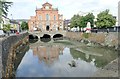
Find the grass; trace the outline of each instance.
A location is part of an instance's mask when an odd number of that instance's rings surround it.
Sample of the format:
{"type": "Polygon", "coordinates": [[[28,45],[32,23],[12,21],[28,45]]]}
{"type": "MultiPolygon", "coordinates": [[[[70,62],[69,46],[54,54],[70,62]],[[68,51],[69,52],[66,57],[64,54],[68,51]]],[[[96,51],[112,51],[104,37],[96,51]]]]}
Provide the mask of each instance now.
{"type": "Polygon", "coordinates": [[[68,41],[56,41],[53,43],[61,43],[67,45],[72,45],[74,44],[68,41]]]}
{"type": "Polygon", "coordinates": [[[88,39],[89,35],[88,33],[84,33],[83,35],[86,39],[87,37],[88,39]]]}

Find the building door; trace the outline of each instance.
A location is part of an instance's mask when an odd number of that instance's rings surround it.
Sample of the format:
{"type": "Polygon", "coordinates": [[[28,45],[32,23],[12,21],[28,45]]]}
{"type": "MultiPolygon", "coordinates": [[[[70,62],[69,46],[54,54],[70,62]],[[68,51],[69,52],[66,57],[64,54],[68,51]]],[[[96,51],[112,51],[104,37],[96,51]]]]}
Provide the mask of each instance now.
{"type": "Polygon", "coordinates": [[[49,25],[46,26],[46,31],[49,31],[49,25]]]}

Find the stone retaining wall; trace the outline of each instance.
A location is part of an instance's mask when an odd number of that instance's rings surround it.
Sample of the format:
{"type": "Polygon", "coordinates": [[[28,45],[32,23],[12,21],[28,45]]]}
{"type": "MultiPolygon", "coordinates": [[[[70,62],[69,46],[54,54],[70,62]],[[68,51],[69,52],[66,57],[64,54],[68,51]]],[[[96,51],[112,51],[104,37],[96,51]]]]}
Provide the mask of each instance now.
{"type": "MultiPolygon", "coordinates": [[[[2,60],[2,62],[0,62],[0,68],[1,66],[0,71],[5,71],[7,61],[10,50],[12,46],[13,46],[26,37],[28,37],[28,33],[22,33],[24,34],[15,35],[7,37],[6,37],[2,40],[0,42],[0,60],[2,60]]],[[[1,72],[0,75],[1,78],[3,72],[1,72]]]]}
{"type": "Polygon", "coordinates": [[[85,41],[97,43],[103,46],[112,47],[116,48],[117,50],[118,46],[118,43],[120,46],[120,42],[117,40],[120,40],[120,38],[118,38],[118,35],[120,35],[116,32],[104,33],[106,32],[102,33],[104,32],[94,33],[90,33],[88,34],[80,32],[67,32],[66,34],[66,38],[68,38],[72,40],[77,40],[78,41],[85,40],[85,41]]]}

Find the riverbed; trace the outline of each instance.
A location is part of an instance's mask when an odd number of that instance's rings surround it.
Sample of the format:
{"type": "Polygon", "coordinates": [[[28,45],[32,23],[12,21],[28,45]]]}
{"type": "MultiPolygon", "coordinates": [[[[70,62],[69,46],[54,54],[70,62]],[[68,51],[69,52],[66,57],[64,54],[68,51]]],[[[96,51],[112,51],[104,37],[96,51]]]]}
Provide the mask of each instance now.
{"type": "MultiPolygon", "coordinates": [[[[94,75],[96,74],[95,73],[99,71],[100,72],[99,70],[103,69],[112,61],[116,59],[117,59],[118,55],[117,51],[107,48],[99,46],[100,45],[91,45],[91,46],[84,43],[74,41],[66,40],[60,40],[56,41],[44,42],[38,41],[30,43],[29,48],[28,52],[27,50],[21,61],[18,67],[17,68],[15,75],[17,77],[85,77],[98,76],[99,74],[94,75]]],[[[116,74],[119,72],[115,71],[114,73],[116,74]]],[[[104,74],[108,74],[110,73],[106,73],[104,74]]],[[[117,76],[119,75],[115,75],[117,76]]],[[[109,75],[108,76],[109,78],[109,75]]]]}

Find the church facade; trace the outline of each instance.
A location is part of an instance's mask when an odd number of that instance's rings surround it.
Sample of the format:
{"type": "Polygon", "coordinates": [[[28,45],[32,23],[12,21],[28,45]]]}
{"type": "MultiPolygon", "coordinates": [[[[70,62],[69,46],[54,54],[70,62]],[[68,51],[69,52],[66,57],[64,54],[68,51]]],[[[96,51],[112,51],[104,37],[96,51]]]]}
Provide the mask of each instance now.
{"type": "Polygon", "coordinates": [[[28,22],[29,30],[30,31],[37,31],[35,30],[40,31],[50,31],[57,30],[55,31],[60,30],[64,29],[63,28],[63,15],[61,15],[58,13],[58,9],[57,8],[53,8],[52,5],[53,4],[51,4],[47,2],[43,4],[42,7],[43,8],[36,8],[36,12],[35,10],[36,14],[35,16],[31,16],[28,22]]]}

